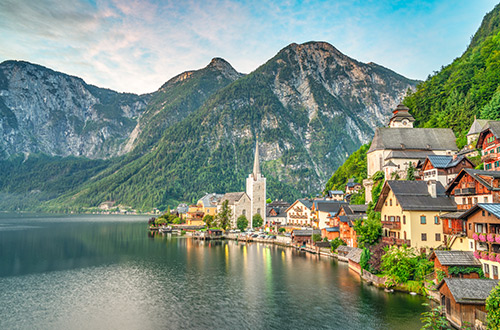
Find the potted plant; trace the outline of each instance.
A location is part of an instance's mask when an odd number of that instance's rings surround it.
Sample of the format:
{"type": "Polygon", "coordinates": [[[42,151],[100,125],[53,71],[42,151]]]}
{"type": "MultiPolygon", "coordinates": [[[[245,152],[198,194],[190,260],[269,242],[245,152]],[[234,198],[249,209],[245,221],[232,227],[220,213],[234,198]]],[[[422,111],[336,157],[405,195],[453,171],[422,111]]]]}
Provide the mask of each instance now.
{"type": "Polygon", "coordinates": [[[490,253],[489,256],[489,260],[492,261],[496,261],[496,254],[494,253],[490,253]]]}
{"type": "Polygon", "coordinates": [[[473,253],[475,258],[480,259],[480,255],[478,251],[474,251],[473,253]]]}
{"type": "Polygon", "coordinates": [[[487,238],[488,242],[494,242],[495,240],[494,235],[490,233],[490,234],[487,235],[487,238]]]}
{"type": "Polygon", "coordinates": [[[479,238],[478,234],[476,233],[473,234],[473,239],[477,241],[479,238]]]}
{"type": "Polygon", "coordinates": [[[486,240],[486,236],[482,233],[480,234],[479,235],[479,239],[480,241],[485,242],[486,240]]]}
{"type": "Polygon", "coordinates": [[[489,252],[482,252],[481,254],[481,258],[485,260],[489,260],[488,253],[489,252]]]}

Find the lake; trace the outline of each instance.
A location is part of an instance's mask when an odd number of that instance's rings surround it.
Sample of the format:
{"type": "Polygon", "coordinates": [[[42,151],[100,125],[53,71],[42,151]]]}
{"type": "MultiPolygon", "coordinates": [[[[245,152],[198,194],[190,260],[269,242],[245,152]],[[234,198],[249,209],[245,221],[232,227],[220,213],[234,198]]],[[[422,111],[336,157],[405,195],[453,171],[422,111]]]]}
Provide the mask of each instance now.
{"type": "Polygon", "coordinates": [[[147,216],[42,216],[0,214],[0,329],[314,329],[419,329],[421,313],[426,310],[424,297],[395,293],[390,294],[361,282],[359,277],[344,264],[330,258],[313,255],[287,248],[258,243],[244,244],[232,241],[216,242],[203,242],[184,237],[152,235],[147,230],[147,216]]]}

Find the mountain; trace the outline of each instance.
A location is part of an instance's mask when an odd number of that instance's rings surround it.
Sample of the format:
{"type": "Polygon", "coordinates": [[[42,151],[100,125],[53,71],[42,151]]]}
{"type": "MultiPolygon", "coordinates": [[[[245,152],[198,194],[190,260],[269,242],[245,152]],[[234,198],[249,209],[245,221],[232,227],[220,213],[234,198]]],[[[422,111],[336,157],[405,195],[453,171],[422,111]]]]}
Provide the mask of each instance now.
{"type": "MultiPolygon", "coordinates": [[[[409,107],[412,114],[416,119],[415,127],[451,127],[458,137],[457,143],[460,147],[466,144],[466,135],[475,117],[485,119],[493,119],[500,120],[500,5],[497,5],[492,11],[485,15],[481,24],[464,53],[450,64],[444,67],[417,86],[416,91],[409,94],[402,102],[409,107]]],[[[362,147],[347,160],[339,171],[335,172],[325,187],[326,190],[345,186],[348,178],[355,177],[360,180],[367,177],[366,166],[353,165],[366,159],[367,147],[362,147]]]]}
{"type": "MultiPolygon", "coordinates": [[[[56,204],[94,206],[105,200],[113,200],[138,208],[164,207],[173,201],[198,199],[205,192],[222,192],[243,190],[244,179],[251,171],[253,150],[257,137],[261,151],[262,170],[268,179],[268,193],[271,198],[293,198],[319,190],[321,186],[348,155],[372,137],[374,128],[384,123],[408,89],[413,88],[417,83],[376,64],[359,62],[348,57],[329,44],[322,42],[310,42],[300,45],[292,43],[255,71],[234,81],[207,98],[200,107],[182,120],[167,127],[158,141],[144,144],[152,146],[139,157],[122,162],[111,171],[90,182],[82,189],[68,194],[57,200],[56,204]]],[[[136,146],[147,138],[138,139],[136,146]]]]}
{"type": "Polygon", "coordinates": [[[136,125],[138,119],[145,110],[149,95],[139,95],[120,93],[86,84],[82,79],[57,72],[41,66],[21,61],[4,61],[0,66],[0,159],[21,153],[42,153],[54,156],[83,156],[89,158],[108,158],[118,155],[125,142],[136,125]]]}
{"type": "Polygon", "coordinates": [[[464,53],[450,64],[444,67],[418,86],[415,92],[403,101],[409,107],[419,127],[451,127],[459,137],[459,146],[463,146],[466,141],[465,136],[475,117],[486,119],[500,119],[500,4],[484,17],[481,24],[464,53]]]}

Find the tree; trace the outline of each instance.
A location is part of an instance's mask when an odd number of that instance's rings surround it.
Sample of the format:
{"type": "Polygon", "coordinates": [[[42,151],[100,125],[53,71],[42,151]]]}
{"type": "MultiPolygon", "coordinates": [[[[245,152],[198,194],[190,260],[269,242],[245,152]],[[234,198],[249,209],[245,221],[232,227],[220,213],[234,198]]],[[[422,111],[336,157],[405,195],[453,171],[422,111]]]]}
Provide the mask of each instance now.
{"type": "Polygon", "coordinates": [[[245,215],[244,216],[243,214],[239,216],[237,220],[237,227],[240,231],[244,231],[248,226],[248,221],[245,215]]]}
{"type": "Polygon", "coordinates": [[[414,249],[404,245],[400,247],[392,246],[387,248],[385,255],[382,256],[382,262],[381,267],[385,274],[387,274],[389,284],[395,285],[405,283],[413,277],[418,260],[417,255],[414,249]]]}
{"type": "Polygon", "coordinates": [[[312,241],[314,242],[321,241],[321,235],[319,234],[313,234],[312,237],[312,241]]]}
{"type": "Polygon", "coordinates": [[[212,215],[208,214],[207,214],[203,217],[203,221],[205,222],[207,228],[209,228],[213,227],[214,223],[214,217],[212,215]]]}
{"type": "Polygon", "coordinates": [[[252,218],[252,222],[253,228],[257,228],[262,226],[263,224],[263,220],[260,214],[256,213],[252,218]]]}
{"type": "MultiPolygon", "coordinates": [[[[442,312],[443,306],[437,306],[431,310],[422,313],[421,315],[424,317],[420,318],[424,325],[421,329],[437,330],[446,329],[450,329],[444,313],[442,312]]],[[[429,306],[429,303],[423,303],[424,306],[429,306]]],[[[431,299],[431,297],[428,298],[431,299]]]]}
{"type": "Polygon", "coordinates": [[[278,229],[279,234],[280,233],[282,233],[286,232],[286,229],[282,227],[278,229]]]}
{"type": "Polygon", "coordinates": [[[370,250],[365,247],[366,248],[363,248],[360,258],[360,265],[362,269],[369,271],[371,271],[369,261],[371,256],[370,251],[370,250]]]}
{"type": "Polygon", "coordinates": [[[407,169],[407,175],[406,180],[411,181],[415,181],[415,169],[412,164],[411,161],[407,169]]]}
{"type": "Polygon", "coordinates": [[[338,247],[342,245],[345,246],[347,245],[345,241],[338,237],[336,237],[336,238],[331,241],[330,240],[331,251],[335,251],[338,247]]]}
{"type": "Polygon", "coordinates": [[[491,292],[489,296],[486,301],[487,323],[488,329],[500,329],[500,284],[498,284],[491,292]]]}
{"type": "Polygon", "coordinates": [[[220,210],[221,211],[217,213],[216,218],[215,220],[219,227],[225,230],[229,227],[230,223],[230,219],[232,215],[232,212],[228,205],[229,200],[225,200],[222,204],[222,206],[220,210]]]}
{"type": "Polygon", "coordinates": [[[354,225],[354,229],[356,233],[359,247],[361,248],[376,244],[379,240],[381,236],[382,232],[382,226],[380,221],[376,216],[380,217],[380,213],[372,211],[366,220],[359,219],[355,221],[354,225]]]}
{"type": "Polygon", "coordinates": [[[271,197],[270,199],[269,197],[266,201],[267,204],[270,204],[272,201],[271,197]]]}

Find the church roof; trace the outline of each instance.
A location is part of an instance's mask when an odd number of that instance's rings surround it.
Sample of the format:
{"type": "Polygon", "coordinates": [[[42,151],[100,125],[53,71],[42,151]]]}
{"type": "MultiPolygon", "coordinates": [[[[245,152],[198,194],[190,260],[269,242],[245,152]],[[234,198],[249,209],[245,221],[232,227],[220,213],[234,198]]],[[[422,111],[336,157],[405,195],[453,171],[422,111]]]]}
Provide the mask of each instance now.
{"type": "Polygon", "coordinates": [[[413,122],[415,121],[414,117],[409,113],[409,108],[403,105],[404,104],[399,104],[393,112],[393,116],[391,117],[390,122],[397,121],[402,121],[403,119],[407,119],[408,121],[413,122]]]}
{"type": "Polygon", "coordinates": [[[221,204],[226,200],[228,200],[228,205],[233,205],[240,200],[243,196],[247,195],[246,192],[230,192],[232,193],[227,193],[220,199],[219,203],[221,204]]]}
{"type": "Polygon", "coordinates": [[[452,130],[448,128],[402,128],[380,127],[377,128],[368,153],[378,150],[388,149],[397,150],[422,150],[420,151],[445,150],[458,151],[455,140],[456,140],[455,136],[452,130]]]}
{"type": "Polygon", "coordinates": [[[479,134],[485,127],[488,123],[489,120],[479,119],[475,119],[467,135],[479,134]]]}

